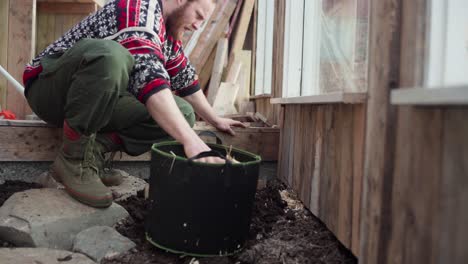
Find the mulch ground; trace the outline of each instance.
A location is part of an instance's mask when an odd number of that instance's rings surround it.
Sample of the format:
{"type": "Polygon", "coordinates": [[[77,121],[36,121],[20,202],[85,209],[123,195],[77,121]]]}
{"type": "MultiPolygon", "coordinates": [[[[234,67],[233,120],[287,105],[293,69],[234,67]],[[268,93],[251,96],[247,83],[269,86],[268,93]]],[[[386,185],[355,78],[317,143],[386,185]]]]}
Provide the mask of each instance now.
{"type": "MultiPolygon", "coordinates": [[[[138,245],[134,249],[122,255],[101,261],[105,264],[199,264],[306,264],[310,263],[319,264],[357,263],[356,258],[345,248],[339,242],[320,220],[315,217],[296,200],[291,192],[282,184],[278,182],[272,182],[264,189],[257,192],[255,199],[254,209],[249,238],[242,252],[236,255],[229,257],[201,258],[196,259],[188,256],[180,256],[165,252],[156,248],[146,241],[144,231],[144,219],[149,206],[148,201],[144,199],[142,194],[119,203],[128,210],[132,218],[119,224],[116,228],[120,233],[134,241],[138,245]]],[[[8,181],[0,187],[0,205],[15,192],[40,187],[34,184],[8,181]]],[[[12,245],[0,239],[0,247],[12,247],[12,245]]]]}

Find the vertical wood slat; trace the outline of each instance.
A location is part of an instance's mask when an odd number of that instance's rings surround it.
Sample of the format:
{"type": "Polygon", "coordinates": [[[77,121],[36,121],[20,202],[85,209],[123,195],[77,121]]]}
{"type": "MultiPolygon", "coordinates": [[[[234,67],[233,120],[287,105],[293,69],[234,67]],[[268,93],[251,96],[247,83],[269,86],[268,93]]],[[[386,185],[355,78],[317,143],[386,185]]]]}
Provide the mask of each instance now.
{"type": "Polygon", "coordinates": [[[339,138],[339,142],[336,147],[339,152],[339,158],[337,158],[337,172],[339,175],[339,194],[338,209],[339,221],[338,225],[337,236],[347,247],[351,247],[352,221],[353,199],[353,146],[354,148],[353,139],[353,115],[354,115],[352,106],[346,105],[340,105],[338,115],[339,113],[340,119],[336,121],[341,123],[341,128],[336,131],[339,138]]]}
{"type": "MultiPolygon", "coordinates": [[[[31,51],[33,31],[33,23],[32,19],[33,15],[33,8],[35,0],[17,0],[13,1],[9,1],[8,36],[8,47],[11,47],[8,51],[8,62],[7,69],[14,78],[21,83],[25,65],[31,60],[32,56],[31,51]]],[[[13,85],[9,84],[7,90],[6,108],[7,108],[15,113],[18,119],[24,119],[25,115],[31,113],[31,112],[23,95],[15,89],[13,85]]]]}
{"type": "Polygon", "coordinates": [[[366,105],[355,105],[353,111],[354,112],[353,119],[353,135],[352,140],[353,158],[353,183],[352,181],[353,189],[352,218],[351,250],[359,259],[360,247],[360,230],[362,207],[361,207],[363,184],[364,149],[366,128],[366,105]]]}
{"type": "MultiPolygon", "coordinates": [[[[7,69],[8,61],[8,42],[9,18],[8,14],[9,10],[9,0],[2,0],[0,3],[0,64],[3,68],[7,69]]],[[[2,110],[6,107],[7,87],[7,81],[4,77],[0,75],[0,106],[2,110]]]]}
{"type": "Polygon", "coordinates": [[[443,122],[441,110],[427,111],[423,109],[414,109],[410,107],[402,107],[398,111],[397,135],[398,139],[395,157],[395,166],[391,202],[391,213],[388,217],[392,227],[389,234],[381,239],[387,244],[383,249],[382,259],[384,263],[392,263],[396,260],[400,263],[435,263],[436,247],[433,242],[438,241],[438,221],[437,217],[438,211],[441,170],[442,147],[441,143],[443,122]]]}
{"type": "Polygon", "coordinates": [[[468,201],[468,167],[468,136],[468,123],[466,119],[468,112],[467,108],[458,107],[445,110],[443,116],[444,123],[443,138],[443,156],[442,161],[440,186],[442,190],[441,198],[444,199],[440,205],[440,209],[439,213],[441,220],[439,223],[441,227],[438,248],[441,253],[438,257],[437,263],[465,263],[468,258],[468,252],[466,248],[468,241],[468,212],[466,208],[468,201]]]}
{"type": "Polygon", "coordinates": [[[321,174],[323,155],[323,138],[325,133],[324,118],[325,111],[324,107],[318,107],[317,111],[314,114],[313,118],[315,118],[315,126],[313,127],[314,133],[314,137],[312,143],[313,153],[312,160],[311,177],[311,191],[309,203],[309,208],[314,215],[319,215],[320,211],[320,194],[321,174]]]}

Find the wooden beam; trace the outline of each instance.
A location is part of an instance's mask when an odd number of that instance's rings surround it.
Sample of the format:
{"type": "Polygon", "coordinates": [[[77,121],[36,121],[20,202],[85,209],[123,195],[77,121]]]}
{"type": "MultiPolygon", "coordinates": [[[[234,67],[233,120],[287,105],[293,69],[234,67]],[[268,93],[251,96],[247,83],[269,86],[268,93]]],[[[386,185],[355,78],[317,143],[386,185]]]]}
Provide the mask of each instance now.
{"type": "Polygon", "coordinates": [[[402,1],[386,0],[370,2],[370,24],[368,66],[368,97],[364,169],[361,228],[360,239],[361,243],[359,257],[360,263],[384,263],[385,253],[388,241],[390,205],[393,168],[393,158],[395,151],[395,108],[390,105],[390,90],[399,84],[399,70],[401,19],[402,1]]]}
{"type": "Polygon", "coordinates": [[[208,58],[215,46],[218,40],[222,37],[225,30],[229,22],[229,19],[234,11],[237,1],[229,0],[225,0],[219,2],[214,14],[210,19],[204,31],[198,40],[197,44],[193,51],[190,54],[190,60],[195,67],[198,71],[202,69],[208,58]]]}
{"type": "Polygon", "coordinates": [[[214,65],[215,57],[215,50],[213,50],[206,62],[204,66],[201,70],[199,74],[199,82],[201,89],[205,90],[207,88],[209,81],[211,78],[211,73],[213,69],[214,65]]]}
{"type": "Polygon", "coordinates": [[[234,60],[234,54],[238,51],[242,50],[245,41],[249,23],[251,20],[252,13],[255,4],[255,0],[244,0],[240,17],[240,19],[232,37],[233,38],[231,47],[232,47],[230,52],[229,61],[234,60]]]}
{"type": "Polygon", "coordinates": [[[237,110],[234,105],[235,100],[240,86],[236,83],[227,83],[223,82],[220,86],[213,104],[213,108],[215,112],[219,115],[226,115],[237,114],[237,110]]]}
{"type": "Polygon", "coordinates": [[[221,38],[218,42],[216,52],[215,59],[213,67],[211,74],[211,79],[210,84],[208,90],[208,94],[207,98],[208,102],[212,105],[218,90],[224,70],[224,66],[227,59],[228,45],[228,38],[221,38]]]}
{"type": "Polygon", "coordinates": [[[235,55],[241,63],[242,67],[239,76],[238,80],[239,86],[239,90],[238,94],[236,98],[235,104],[237,108],[240,113],[245,113],[246,111],[244,107],[248,105],[250,94],[251,61],[252,55],[251,51],[247,50],[240,50],[235,55]]]}
{"type": "MultiPolygon", "coordinates": [[[[52,161],[55,157],[58,146],[61,144],[61,129],[55,128],[41,121],[19,120],[0,120],[0,150],[0,162],[5,161],[52,161]]],[[[273,161],[277,160],[279,144],[279,128],[258,127],[254,127],[247,123],[248,128],[233,128],[237,136],[234,137],[218,131],[214,127],[207,125],[203,122],[197,122],[194,129],[197,133],[203,131],[213,131],[222,141],[224,145],[240,148],[259,155],[266,161],[273,161]]],[[[147,153],[136,157],[123,155],[122,161],[150,161],[150,154],[147,153]]]]}

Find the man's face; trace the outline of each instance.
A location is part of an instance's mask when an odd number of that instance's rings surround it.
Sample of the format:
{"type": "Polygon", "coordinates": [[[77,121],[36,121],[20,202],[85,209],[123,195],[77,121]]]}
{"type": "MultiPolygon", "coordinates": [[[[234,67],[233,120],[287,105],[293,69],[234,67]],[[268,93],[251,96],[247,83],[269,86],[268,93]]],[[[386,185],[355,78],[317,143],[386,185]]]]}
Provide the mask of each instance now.
{"type": "Polygon", "coordinates": [[[215,6],[214,0],[198,0],[194,1],[185,1],[183,5],[178,8],[173,14],[168,17],[166,24],[167,31],[171,35],[176,39],[180,40],[182,36],[185,31],[194,31],[200,28],[204,21],[207,20],[213,11],[215,6]]]}

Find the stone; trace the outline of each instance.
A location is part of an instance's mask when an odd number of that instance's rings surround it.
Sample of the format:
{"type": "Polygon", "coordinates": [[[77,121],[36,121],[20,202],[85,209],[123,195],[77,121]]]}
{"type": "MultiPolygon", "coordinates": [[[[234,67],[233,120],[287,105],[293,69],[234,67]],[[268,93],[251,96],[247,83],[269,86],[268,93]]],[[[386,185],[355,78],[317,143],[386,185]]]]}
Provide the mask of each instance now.
{"type": "Polygon", "coordinates": [[[145,187],[147,184],[145,180],[132,176],[125,172],[120,170],[116,170],[121,172],[124,176],[123,178],[123,182],[118,186],[114,186],[110,187],[111,190],[113,195],[114,201],[122,201],[127,199],[132,196],[136,196],[138,192],[143,191],[144,191],[145,187]]]}
{"type": "Polygon", "coordinates": [[[95,261],[100,262],[102,259],[117,256],[134,248],[137,245],[129,239],[123,236],[114,229],[106,226],[96,226],[82,231],[76,235],[73,245],[73,251],[85,254],[86,255],[95,261]]]}
{"type": "Polygon", "coordinates": [[[2,240],[10,242],[17,246],[28,247],[42,247],[69,250],[72,248],[73,240],[76,234],[90,227],[98,225],[105,226],[112,226],[119,221],[129,216],[128,212],[118,204],[114,203],[108,208],[100,209],[87,206],[73,199],[63,190],[45,188],[43,189],[34,189],[16,193],[9,198],[0,209],[0,236],[2,240]]]}
{"type": "Polygon", "coordinates": [[[60,189],[64,189],[64,186],[60,183],[55,180],[50,174],[51,172],[48,170],[39,175],[36,181],[39,184],[43,187],[46,188],[60,189]]]}
{"type": "Polygon", "coordinates": [[[42,248],[0,248],[0,259],[2,264],[36,264],[40,263],[55,264],[96,264],[96,263],[83,254],[70,252],[68,251],[52,249],[42,248]]]}

